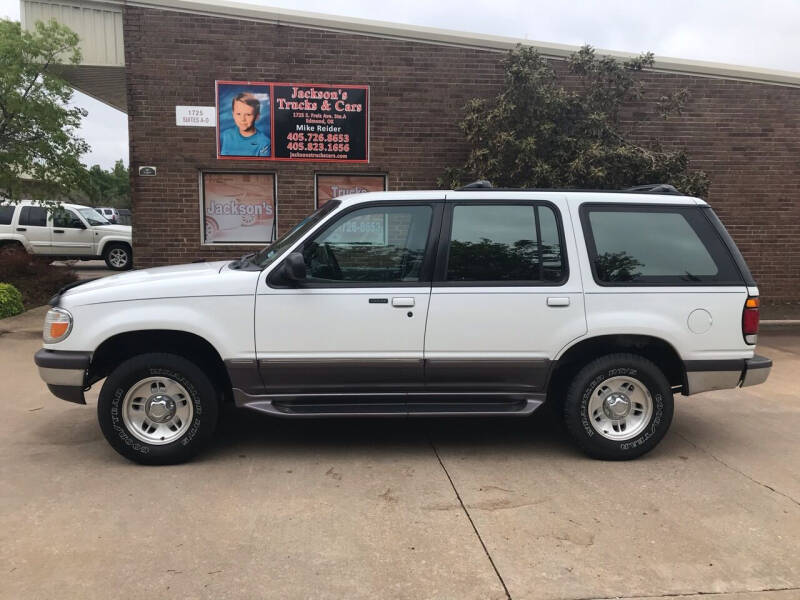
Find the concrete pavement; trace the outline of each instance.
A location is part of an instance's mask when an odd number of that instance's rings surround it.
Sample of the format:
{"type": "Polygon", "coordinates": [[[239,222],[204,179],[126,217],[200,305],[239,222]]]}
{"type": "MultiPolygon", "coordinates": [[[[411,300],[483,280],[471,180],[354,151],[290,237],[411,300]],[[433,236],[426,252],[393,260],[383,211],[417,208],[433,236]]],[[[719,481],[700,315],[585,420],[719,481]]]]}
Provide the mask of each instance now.
{"type": "Polygon", "coordinates": [[[39,346],[43,308],[0,322],[0,396],[5,410],[0,429],[0,598],[310,598],[599,599],[692,598],[707,594],[726,600],[786,600],[800,598],[800,393],[800,336],[796,330],[775,330],[762,334],[758,351],[776,362],[766,385],[678,399],[671,433],[654,452],[632,463],[607,463],[589,460],[574,449],[547,412],[528,420],[286,421],[226,410],[215,444],[192,464],[145,469],[123,460],[103,440],[94,414],[97,386],[88,395],[90,407],[72,405],[52,397],[38,377],[31,357],[39,346]]]}
{"type": "Polygon", "coordinates": [[[72,268],[76,274],[79,280],[92,279],[103,277],[117,273],[116,271],[109,269],[103,260],[91,260],[87,261],[75,260],[70,260],[66,261],[54,261],[52,266],[67,267],[72,268]]]}

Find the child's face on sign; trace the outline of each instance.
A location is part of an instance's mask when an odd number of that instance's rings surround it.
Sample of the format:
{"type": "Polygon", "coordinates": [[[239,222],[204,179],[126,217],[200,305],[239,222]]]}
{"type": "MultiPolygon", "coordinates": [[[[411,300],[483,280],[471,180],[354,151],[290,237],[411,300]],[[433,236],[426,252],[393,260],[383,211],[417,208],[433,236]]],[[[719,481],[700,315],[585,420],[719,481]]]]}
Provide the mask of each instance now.
{"type": "Polygon", "coordinates": [[[241,134],[253,133],[252,132],[255,122],[258,116],[258,112],[251,106],[241,101],[235,101],[233,107],[233,115],[234,121],[241,134]]]}

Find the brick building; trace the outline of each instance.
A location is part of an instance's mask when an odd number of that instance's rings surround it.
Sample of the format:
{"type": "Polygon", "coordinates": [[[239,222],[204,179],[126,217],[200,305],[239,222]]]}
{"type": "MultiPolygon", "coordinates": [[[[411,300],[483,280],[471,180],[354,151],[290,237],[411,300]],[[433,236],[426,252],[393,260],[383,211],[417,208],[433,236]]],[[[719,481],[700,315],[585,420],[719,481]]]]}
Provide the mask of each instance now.
{"type": "MultiPolygon", "coordinates": [[[[139,267],[236,256],[264,245],[263,236],[249,245],[231,233],[226,242],[223,219],[210,219],[209,184],[225,190],[238,183],[271,190],[273,235],[282,233],[315,208],[326,174],[343,189],[358,175],[376,176],[370,180],[392,190],[433,188],[445,167],[463,164],[467,149],[457,124],[468,99],[495,95],[502,81],[501,59],[508,48],[527,41],[270,9],[231,3],[181,0],[105,1],[22,0],[23,21],[28,27],[37,19],[54,16],[81,34],[85,63],[66,72],[75,87],[128,112],[136,261],[139,267]],[[178,126],[193,109],[216,107],[217,82],[299,82],[346,86],[369,86],[365,128],[366,162],[326,162],[318,160],[249,160],[222,156],[215,126],[178,126]],[[156,176],[139,175],[142,166],[155,167],[156,176]]],[[[800,208],[796,200],[800,182],[800,74],[671,59],[658,59],[654,68],[643,75],[651,92],[686,86],[692,95],[682,115],[665,121],[630,106],[626,123],[643,142],[657,136],[667,146],[687,148],[694,168],[705,170],[712,182],[708,199],[739,245],[761,287],[762,297],[769,303],[800,302],[800,208]]],[[[576,48],[536,43],[538,49],[563,71],[565,57],[576,48]]],[[[271,159],[286,148],[274,138],[271,159]]],[[[228,106],[220,103],[219,119],[228,106]]],[[[221,200],[212,210],[225,210],[221,200]]]]}

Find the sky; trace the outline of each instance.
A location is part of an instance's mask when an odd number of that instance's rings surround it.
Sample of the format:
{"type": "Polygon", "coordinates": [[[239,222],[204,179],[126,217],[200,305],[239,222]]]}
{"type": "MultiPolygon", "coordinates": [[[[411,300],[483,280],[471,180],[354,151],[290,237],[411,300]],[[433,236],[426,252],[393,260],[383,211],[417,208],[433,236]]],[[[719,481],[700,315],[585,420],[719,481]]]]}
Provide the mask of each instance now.
{"type": "MultiPolygon", "coordinates": [[[[653,51],[657,56],[691,59],[796,72],[800,72],[800,46],[797,32],[800,25],[800,0],[572,0],[559,2],[551,0],[437,0],[412,0],[377,2],[373,0],[339,0],[335,5],[328,0],[240,0],[251,4],[478,33],[528,39],[532,41],[577,45],[589,44],[599,49],[633,52],[653,51]]],[[[80,133],[93,148],[83,161],[110,169],[119,157],[128,163],[127,116],[76,91],[73,102],[89,111],[80,133]]],[[[19,19],[19,0],[0,0],[0,18],[19,19]]]]}

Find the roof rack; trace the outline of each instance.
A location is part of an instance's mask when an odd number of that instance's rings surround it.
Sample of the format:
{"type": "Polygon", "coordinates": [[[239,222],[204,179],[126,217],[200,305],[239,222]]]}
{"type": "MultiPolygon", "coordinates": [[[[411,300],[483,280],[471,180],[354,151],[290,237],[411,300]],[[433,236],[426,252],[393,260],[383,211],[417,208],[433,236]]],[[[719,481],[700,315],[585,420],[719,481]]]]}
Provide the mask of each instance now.
{"type": "Polygon", "coordinates": [[[630,192],[653,193],[662,193],[682,195],[673,185],[660,183],[658,184],[647,184],[626,188],[622,191],[630,192]]]}
{"type": "Polygon", "coordinates": [[[466,191],[476,189],[494,189],[490,181],[486,180],[478,180],[471,183],[465,185],[457,189],[456,191],[466,191]]]}
{"type": "Polygon", "coordinates": [[[527,191],[550,192],[582,192],[605,193],[647,193],[651,194],[684,195],[672,185],[660,183],[635,186],[619,190],[607,189],[554,188],[494,188],[489,180],[478,180],[453,190],[457,191],[527,191]]]}

